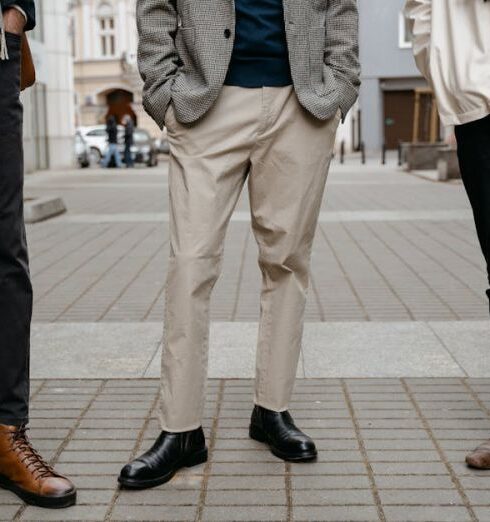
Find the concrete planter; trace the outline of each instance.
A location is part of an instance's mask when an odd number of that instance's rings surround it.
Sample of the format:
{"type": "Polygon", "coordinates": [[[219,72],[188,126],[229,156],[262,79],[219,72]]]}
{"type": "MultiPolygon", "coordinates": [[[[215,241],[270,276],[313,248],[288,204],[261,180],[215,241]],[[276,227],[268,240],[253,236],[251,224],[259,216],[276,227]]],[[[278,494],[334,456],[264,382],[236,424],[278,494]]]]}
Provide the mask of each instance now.
{"type": "Polygon", "coordinates": [[[66,212],[66,208],[63,200],[59,197],[45,197],[43,198],[27,198],[24,202],[24,215],[26,223],[34,223],[42,221],[66,212]]]}
{"type": "Polygon", "coordinates": [[[437,168],[439,175],[439,180],[444,181],[452,179],[457,179],[461,178],[459,163],[457,155],[457,150],[454,148],[447,146],[439,149],[437,168]]]}
{"type": "Polygon", "coordinates": [[[408,171],[415,170],[433,170],[437,169],[440,149],[445,146],[443,143],[405,143],[403,146],[404,155],[408,171]]]}

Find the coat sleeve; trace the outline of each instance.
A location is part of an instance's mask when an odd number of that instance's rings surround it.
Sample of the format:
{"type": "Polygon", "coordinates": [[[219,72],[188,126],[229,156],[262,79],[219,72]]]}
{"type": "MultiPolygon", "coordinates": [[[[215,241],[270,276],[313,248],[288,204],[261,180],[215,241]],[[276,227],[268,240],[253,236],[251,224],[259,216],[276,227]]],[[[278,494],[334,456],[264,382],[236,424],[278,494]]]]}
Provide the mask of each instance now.
{"type": "Polygon", "coordinates": [[[357,0],[328,0],[326,22],[326,47],[325,62],[331,69],[339,85],[340,101],[340,108],[344,118],[358,97],[360,82],[359,43],[359,20],[357,0]]]}
{"type": "Polygon", "coordinates": [[[139,37],[138,56],[138,64],[140,73],[144,83],[143,94],[143,104],[147,112],[154,120],[161,129],[164,124],[165,113],[171,100],[171,86],[178,71],[180,61],[175,43],[175,38],[178,28],[178,16],[176,4],[177,0],[137,0],[137,24],[139,37]]]}
{"type": "Polygon", "coordinates": [[[412,35],[414,57],[418,68],[425,78],[430,82],[430,50],[431,38],[432,16],[432,0],[407,0],[405,7],[405,15],[409,22],[412,35]]]}
{"type": "Polygon", "coordinates": [[[31,30],[35,27],[36,21],[34,0],[1,0],[2,11],[14,5],[18,6],[25,12],[27,17],[27,21],[25,29],[27,31],[31,30]]]}

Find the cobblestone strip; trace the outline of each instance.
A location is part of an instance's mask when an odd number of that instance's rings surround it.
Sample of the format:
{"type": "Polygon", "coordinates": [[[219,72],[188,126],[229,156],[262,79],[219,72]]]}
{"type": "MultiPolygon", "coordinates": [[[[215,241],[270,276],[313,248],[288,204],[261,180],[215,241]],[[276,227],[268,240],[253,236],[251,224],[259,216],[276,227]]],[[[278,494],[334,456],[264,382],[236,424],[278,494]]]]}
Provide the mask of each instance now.
{"type": "Polygon", "coordinates": [[[315,300],[315,303],[317,307],[319,315],[319,319],[322,323],[326,321],[326,316],[325,309],[321,300],[320,295],[316,282],[315,276],[312,271],[310,274],[310,284],[311,290],[315,300]]]}
{"type": "Polygon", "coordinates": [[[38,243],[41,244],[46,245],[46,241],[58,235],[63,232],[63,229],[53,228],[47,221],[35,224],[30,224],[26,226],[26,230],[28,242],[29,245],[38,243]],[[36,228],[36,237],[30,237],[33,236],[32,231],[36,228]]]}
{"type": "Polygon", "coordinates": [[[355,287],[344,266],[335,249],[331,243],[321,223],[319,226],[319,230],[325,242],[330,249],[346,281],[359,306],[362,311],[365,320],[369,321],[371,320],[368,312],[364,305],[360,296],[355,287]]]}
{"type": "MultiPolygon", "coordinates": [[[[100,250],[96,250],[92,255],[85,259],[80,263],[75,266],[72,270],[59,280],[45,292],[36,296],[34,303],[37,303],[51,293],[54,289],[58,287],[73,276],[80,268],[90,262],[97,257],[102,253],[100,250]]],[[[135,225],[119,234],[105,246],[105,251],[109,248],[119,240],[121,236],[132,231],[138,227],[135,225]]]]}
{"type": "MultiPolygon", "coordinates": [[[[32,233],[28,233],[28,243],[29,247],[34,246],[36,249],[36,257],[39,257],[46,253],[51,252],[59,245],[64,243],[66,240],[66,232],[64,227],[51,227],[51,232],[47,228],[48,233],[44,236],[40,235],[33,237],[32,233]],[[43,245],[37,251],[37,245],[43,245]],[[57,238],[53,241],[49,241],[53,238],[57,238]]],[[[92,228],[90,225],[83,225],[79,232],[84,233],[92,228]]]]}
{"type": "Polygon", "coordinates": [[[470,517],[473,522],[480,522],[461,483],[453,467],[448,460],[444,451],[441,445],[437,439],[433,431],[427,418],[424,414],[413,393],[409,385],[404,378],[400,379],[400,380],[404,389],[420,419],[424,428],[436,450],[442,463],[443,463],[449,474],[452,482],[456,488],[462,500],[463,504],[467,510],[470,517]]]}
{"type": "MultiPolygon", "coordinates": [[[[457,257],[463,260],[469,264],[474,268],[479,271],[481,270],[481,265],[477,262],[475,257],[469,257],[462,254],[461,251],[451,245],[450,238],[454,243],[454,237],[460,238],[454,234],[452,239],[450,235],[444,228],[440,227],[447,237],[446,240],[442,240],[434,234],[415,223],[410,223],[410,226],[414,228],[417,232],[425,236],[429,239],[433,241],[442,247],[448,250],[457,257]]],[[[470,243],[466,243],[473,247],[474,245],[470,243]]],[[[455,275],[453,273],[448,270],[451,275],[455,275]]]]}
{"type": "Polygon", "coordinates": [[[345,379],[341,379],[341,386],[354,428],[359,448],[364,464],[366,468],[371,489],[380,522],[386,522],[386,516],[382,505],[380,496],[375,479],[374,473],[368,456],[364,441],[361,434],[361,429],[357,418],[352,400],[345,379]]]}
{"type": "Polygon", "coordinates": [[[449,224],[440,222],[440,226],[449,234],[452,235],[468,245],[475,249],[476,252],[481,253],[476,240],[469,240],[470,234],[476,238],[476,230],[474,224],[466,227],[463,221],[456,221],[449,224]],[[458,234],[458,228],[462,232],[458,234]],[[450,230],[446,229],[450,226],[450,230]]]}
{"type": "Polygon", "coordinates": [[[165,247],[169,240],[167,239],[160,243],[153,253],[148,256],[145,261],[128,282],[122,288],[119,293],[100,315],[97,321],[103,321],[105,317],[111,309],[117,302],[125,293],[149,265],[160,253],[165,247]]]}
{"type": "MultiPolygon", "coordinates": [[[[434,256],[420,247],[420,245],[415,242],[400,230],[400,228],[396,228],[388,222],[387,225],[403,237],[407,242],[418,250],[424,255],[439,266],[443,270],[449,274],[463,286],[480,299],[481,295],[468,285],[464,278],[461,278],[458,274],[451,270],[450,270],[444,265],[434,256]]],[[[433,292],[438,298],[442,302],[454,313],[457,319],[461,319],[457,313],[450,307],[450,305],[444,302],[441,297],[433,292]]],[[[392,248],[387,245],[382,239],[377,236],[390,250],[394,252],[392,248]]],[[[423,280],[429,287],[428,282],[419,276],[419,278],[423,280]]],[[[396,255],[406,264],[402,257],[397,254],[396,255]]],[[[411,267],[410,268],[413,272],[417,274],[411,267]]]]}
{"type": "Polygon", "coordinates": [[[484,413],[490,418],[490,410],[478,395],[476,391],[475,391],[467,380],[466,378],[462,378],[461,381],[462,383],[466,388],[469,392],[472,397],[484,413]]]}
{"type": "MultiPolygon", "coordinates": [[[[146,415],[142,426],[139,432],[130,456],[129,461],[133,460],[137,457],[144,439],[146,430],[148,429],[153,413],[158,403],[159,393],[157,389],[154,399],[146,415]]],[[[121,489],[117,488],[111,500],[104,518],[104,522],[110,522],[115,506],[120,495],[121,489]]]]}
{"type": "MultiPolygon", "coordinates": [[[[167,283],[166,279],[166,275],[165,275],[163,284],[160,287],[154,298],[141,320],[143,322],[148,321],[155,308],[162,298],[162,294],[166,291],[166,287],[167,283]]],[[[162,306],[161,320],[163,325],[163,318],[164,306],[162,306]]]]}
{"type": "Polygon", "coordinates": [[[366,250],[362,245],[355,237],[349,229],[349,227],[342,223],[341,225],[346,234],[362,253],[369,263],[374,272],[380,277],[385,284],[390,293],[395,297],[398,302],[405,311],[407,315],[410,320],[415,320],[413,313],[398,293],[387,279],[384,273],[380,269],[378,265],[372,257],[368,254],[366,250]]]}
{"type": "MultiPolygon", "coordinates": [[[[103,380],[98,387],[88,403],[85,407],[81,409],[79,414],[73,425],[68,432],[68,433],[56,450],[49,462],[50,465],[54,467],[62,454],[74,436],[80,425],[84,417],[103,390],[108,380],[103,380]]],[[[13,518],[13,522],[17,522],[21,520],[21,518],[28,506],[24,503],[19,509],[13,518]]],[[[45,385],[47,381],[45,380],[36,392],[36,396],[45,385]]],[[[31,400],[36,397],[34,395],[31,400]]]]}
{"type": "Polygon", "coordinates": [[[208,445],[208,460],[205,465],[203,475],[199,500],[195,518],[195,522],[201,522],[206,501],[208,483],[211,472],[213,452],[215,447],[217,431],[219,424],[221,409],[223,401],[226,382],[223,378],[219,384],[215,413],[212,420],[211,430],[208,445]]]}
{"type": "Polygon", "coordinates": [[[76,299],[69,304],[58,314],[54,320],[54,322],[58,321],[71,308],[92,289],[115,267],[118,263],[124,259],[128,252],[130,252],[137,248],[143,241],[153,233],[154,233],[157,227],[152,227],[149,232],[138,238],[138,240],[130,245],[118,258],[107,267],[105,271],[100,274],[97,278],[94,278],[86,288],[84,288],[83,292],[78,295],[76,299]]]}
{"type": "MultiPolygon", "coordinates": [[[[373,235],[395,258],[399,260],[402,265],[417,279],[422,283],[436,299],[444,307],[448,309],[454,318],[461,319],[457,313],[433,288],[406,260],[403,256],[398,253],[374,228],[373,226],[366,222],[366,226],[373,235]]],[[[425,255],[426,255],[417,245],[412,242],[390,223],[386,223],[386,226],[390,228],[398,234],[401,234],[405,240],[414,246],[425,255]]],[[[416,318],[412,317],[410,318],[414,319],[416,318]]]]}
{"type": "MultiPolygon", "coordinates": [[[[75,246],[67,251],[63,252],[61,256],[57,259],[47,263],[42,267],[32,271],[32,276],[36,277],[42,274],[46,271],[52,268],[55,264],[60,262],[68,256],[82,250],[85,246],[98,239],[106,232],[108,231],[109,227],[105,226],[102,231],[99,226],[94,234],[92,231],[94,227],[88,225],[79,230],[78,229],[75,239],[74,237],[75,246]],[[80,236],[88,232],[92,232],[86,239],[81,240],[80,236]]],[[[46,253],[52,254],[55,249],[60,245],[66,245],[67,239],[65,231],[61,238],[59,239],[53,244],[48,245],[48,247],[43,250],[36,250],[35,262],[37,264],[40,258],[46,253]]],[[[55,254],[59,254],[58,250],[55,254]]]]}

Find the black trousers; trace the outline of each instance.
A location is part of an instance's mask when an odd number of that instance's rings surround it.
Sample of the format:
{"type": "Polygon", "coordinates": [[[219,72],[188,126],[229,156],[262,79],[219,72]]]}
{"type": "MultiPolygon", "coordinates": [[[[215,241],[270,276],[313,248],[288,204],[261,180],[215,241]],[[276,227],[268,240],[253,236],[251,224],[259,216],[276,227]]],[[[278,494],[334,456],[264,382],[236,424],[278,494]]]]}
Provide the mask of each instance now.
{"type": "MultiPolygon", "coordinates": [[[[472,207],[479,240],[486,261],[488,278],[490,284],[490,115],[483,119],[463,125],[457,126],[455,130],[458,147],[458,154],[462,177],[472,207]]],[[[490,289],[486,292],[490,300],[490,289]]]]}
{"type": "Polygon", "coordinates": [[[19,97],[20,69],[20,37],[7,33],[7,43],[10,60],[0,62],[0,424],[19,425],[28,422],[29,384],[30,326],[32,311],[32,290],[29,273],[28,258],[23,213],[23,167],[22,128],[23,112],[19,97]]]}

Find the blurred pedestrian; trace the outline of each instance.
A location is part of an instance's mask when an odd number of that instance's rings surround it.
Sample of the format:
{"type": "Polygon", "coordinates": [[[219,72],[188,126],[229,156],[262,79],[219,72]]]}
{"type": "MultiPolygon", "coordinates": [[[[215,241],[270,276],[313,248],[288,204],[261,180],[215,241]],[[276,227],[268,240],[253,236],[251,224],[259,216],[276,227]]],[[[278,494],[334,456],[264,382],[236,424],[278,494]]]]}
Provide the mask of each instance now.
{"type": "Polygon", "coordinates": [[[57,508],[70,506],[76,503],[76,490],[71,482],[54,471],[33,448],[26,434],[29,417],[29,387],[30,328],[32,311],[32,289],[29,272],[27,248],[23,212],[23,160],[22,137],[23,110],[19,99],[21,79],[21,55],[25,53],[24,32],[33,28],[35,24],[35,8],[33,0],[0,0],[0,241],[0,487],[10,490],[27,503],[43,507],[57,508]]]}
{"type": "MultiPolygon", "coordinates": [[[[434,89],[442,122],[446,126],[454,125],[462,179],[472,207],[479,240],[486,262],[489,283],[490,279],[490,3],[485,0],[458,1],[436,0],[408,0],[406,4],[406,14],[411,24],[413,36],[413,47],[417,65],[434,89]]],[[[490,440],[466,457],[468,465],[481,469],[490,469],[490,440]]],[[[490,299],[490,289],[486,292],[490,299]]]]}
{"type": "Polygon", "coordinates": [[[124,156],[124,160],[127,168],[131,168],[134,167],[134,160],[132,154],[132,147],[134,143],[134,123],[132,118],[130,115],[126,115],[123,119],[123,124],[125,128],[124,135],[124,141],[125,147],[124,156]]]}
{"type": "Polygon", "coordinates": [[[182,467],[198,464],[208,459],[202,424],[207,372],[210,294],[220,272],[226,228],[248,177],[253,229],[259,248],[259,262],[263,277],[254,406],[249,427],[249,436],[266,444],[276,456],[289,461],[312,461],[318,456],[314,441],[297,427],[288,410],[300,352],[312,244],[316,229],[338,125],[357,99],[359,83],[357,0],[302,1],[298,0],[244,0],[226,1],[138,0],[139,66],[144,82],[143,104],[160,128],[166,125],[171,152],[169,178],[170,200],[170,259],[167,277],[164,345],[159,417],[162,431],[153,448],[122,470],[119,480],[123,486],[143,488],[165,483],[182,467]]]}
{"type": "Polygon", "coordinates": [[[108,148],[105,156],[101,165],[105,168],[109,167],[113,160],[117,168],[122,168],[122,162],[120,153],[119,149],[118,130],[118,125],[115,116],[110,115],[107,120],[106,129],[108,144],[108,148]]]}

